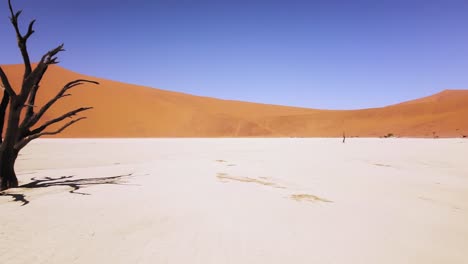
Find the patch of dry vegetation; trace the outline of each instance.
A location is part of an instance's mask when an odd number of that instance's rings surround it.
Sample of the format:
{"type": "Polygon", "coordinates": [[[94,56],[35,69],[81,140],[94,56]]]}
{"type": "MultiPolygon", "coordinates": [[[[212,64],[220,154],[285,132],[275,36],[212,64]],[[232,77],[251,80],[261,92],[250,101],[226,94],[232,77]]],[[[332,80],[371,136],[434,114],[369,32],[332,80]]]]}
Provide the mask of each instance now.
{"type": "Polygon", "coordinates": [[[253,183],[260,184],[266,186],[277,188],[286,188],[273,182],[269,182],[269,181],[252,178],[248,177],[232,176],[225,173],[218,173],[217,176],[217,178],[224,182],[231,181],[235,181],[249,183],[253,183]]]}
{"type": "Polygon", "coordinates": [[[314,195],[308,194],[294,194],[289,197],[294,200],[301,202],[299,201],[316,202],[333,202],[331,201],[314,195]]]}

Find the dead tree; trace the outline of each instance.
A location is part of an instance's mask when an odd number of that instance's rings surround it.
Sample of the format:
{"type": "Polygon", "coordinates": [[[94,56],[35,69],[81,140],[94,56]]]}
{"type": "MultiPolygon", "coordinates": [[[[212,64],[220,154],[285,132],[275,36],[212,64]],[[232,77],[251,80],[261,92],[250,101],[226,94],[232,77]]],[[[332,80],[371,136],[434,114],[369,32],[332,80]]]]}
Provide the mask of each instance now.
{"type": "Polygon", "coordinates": [[[44,54],[38,63],[33,67],[30,58],[27,47],[28,40],[34,32],[33,26],[36,20],[32,20],[29,24],[26,34],[21,34],[18,19],[22,11],[14,11],[10,0],[8,0],[9,11],[11,15],[10,20],[16,34],[18,46],[21,53],[24,65],[24,72],[21,87],[13,87],[4,71],[0,66],[1,87],[3,91],[3,95],[0,107],[0,191],[18,186],[18,181],[15,173],[14,166],[20,150],[33,140],[42,136],[59,134],[67,128],[86,117],[81,117],[73,119],[54,130],[48,130],[49,126],[54,125],[66,119],[71,118],[84,111],[91,109],[91,107],[83,107],[73,110],[53,119],[47,121],[40,125],[38,123],[51,106],[61,99],[70,95],[69,90],[77,86],[87,83],[98,84],[97,82],[89,80],[81,79],[76,80],[66,83],[57,94],[41,107],[35,107],[36,95],[40,87],[40,83],[49,66],[58,63],[57,58],[57,54],[64,51],[62,44],[44,54]]]}

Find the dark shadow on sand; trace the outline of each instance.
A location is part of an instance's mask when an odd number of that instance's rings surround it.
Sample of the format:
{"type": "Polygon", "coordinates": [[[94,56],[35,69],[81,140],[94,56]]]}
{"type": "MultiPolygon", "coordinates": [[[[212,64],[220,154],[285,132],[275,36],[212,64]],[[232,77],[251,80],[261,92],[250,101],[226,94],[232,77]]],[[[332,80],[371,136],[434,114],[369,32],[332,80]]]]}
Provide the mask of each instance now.
{"type": "MultiPolygon", "coordinates": [[[[31,178],[31,182],[19,186],[18,188],[27,189],[45,188],[49,187],[60,186],[66,186],[70,188],[69,193],[83,195],[90,195],[89,193],[79,192],[77,191],[84,187],[98,185],[126,185],[126,179],[133,176],[133,172],[129,174],[107,177],[86,178],[78,179],[74,179],[75,175],[56,177],[58,178],[47,177],[40,179],[35,178],[31,178]]],[[[30,202],[23,193],[15,193],[9,192],[14,189],[7,190],[9,191],[0,192],[0,196],[9,196],[13,198],[13,202],[18,202],[22,203],[21,207],[30,203],[30,202]]]]}

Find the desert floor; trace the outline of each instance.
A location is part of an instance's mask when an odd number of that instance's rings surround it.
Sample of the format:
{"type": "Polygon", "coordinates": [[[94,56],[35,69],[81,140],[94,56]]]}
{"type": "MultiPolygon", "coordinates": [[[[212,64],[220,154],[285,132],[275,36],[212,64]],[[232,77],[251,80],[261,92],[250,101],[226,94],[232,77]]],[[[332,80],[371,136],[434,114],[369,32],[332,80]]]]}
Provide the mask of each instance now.
{"type": "Polygon", "coordinates": [[[0,262],[4,264],[17,263],[301,263],[452,263],[468,263],[468,139],[348,139],[344,145],[340,139],[286,139],[44,139],[33,142],[23,151],[16,165],[22,188],[10,190],[0,198],[0,262]]]}

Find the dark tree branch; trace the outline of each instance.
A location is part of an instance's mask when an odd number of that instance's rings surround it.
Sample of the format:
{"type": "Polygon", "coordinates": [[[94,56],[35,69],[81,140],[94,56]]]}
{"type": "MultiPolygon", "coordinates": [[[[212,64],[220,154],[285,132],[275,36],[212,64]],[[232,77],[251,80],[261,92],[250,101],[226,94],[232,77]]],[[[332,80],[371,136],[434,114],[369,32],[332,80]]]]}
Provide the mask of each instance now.
{"type": "Polygon", "coordinates": [[[70,96],[70,94],[66,94],[64,93],[76,86],[77,86],[81,85],[85,83],[100,84],[97,82],[83,79],[80,79],[69,82],[57,93],[57,95],[47,102],[36,114],[32,115],[29,119],[25,119],[23,122],[21,126],[22,130],[24,130],[33,126],[37,123],[44,114],[55,102],[61,98],[68,96],[70,96]]]}
{"type": "Polygon", "coordinates": [[[26,104],[25,104],[27,107],[26,114],[24,120],[30,120],[34,113],[33,108],[35,104],[36,95],[40,85],[39,85],[45,73],[43,70],[36,80],[36,82],[32,88],[29,94],[28,100],[26,104]]]}
{"type": "Polygon", "coordinates": [[[16,14],[13,10],[13,6],[12,8],[11,0],[8,1],[10,13],[11,15],[10,20],[15,30],[17,36],[18,46],[21,52],[23,59],[25,67],[24,78],[26,78],[32,71],[32,69],[28,51],[27,50],[27,41],[30,36],[34,33],[33,26],[35,22],[35,20],[31,21],[29,25],[27,33],[23,36],[20,31],[18,23],[18,19],[20,15],[22,12],[21,10],[16,12],[16,14]]]}
{"type": "Polygon", "coordinates": [[[5,122],[6,109],[8,105],[10,97],[8,93],[5,91],[4,90],[2,100],[0,104],[0,145],[3,141],[3,130],[5,122]]]}
{"type": "Polygon", "coordinates": [[[43,76],[47,70],[49,65],[54,64],[58,64],[56,55],[60,52],[64,50],[62,44],[57,47],[47,52],[41,59],[39,63],[36,67],[27,77],[25,76],[22,87],[21,93],[22,97],[21,96],[22,102],[25,102],[27,98],[30,94],[32,90],[38,88],[39,83],[42,79],[43,76]]]}
{"type": "Polygon", "coordinates": [[[22,12],[22,10],[20,10],[15,13],[12,6],[11,1],[11,0],[8,1],[10,14],[11,15],[10,20],[13,25],[17,35],[18,36],[16,37],[21,36],[18,25],[18,18],[19,16],[22,12]]]}
{"type": "Polygon", "coordinates": [[[24,37],[25,40],[28,40],[31,35],[35,32],[33,28],[34,24],[36,21],[35,19],[31,21],[28,27],[28,30],[25,36],[24,37]]]}
{"type": "Polygon", "coordinates": [[[63,120],[67,118],[70,118],[79,113],[93,108],[91,107],[82,107],[69,112],[64,114],[61,116],[54,119],[50,120],[46,122],[41,126],[33,130],[27,134],[25,135],[27,136],[40,133],[48,127],[63,120]]]}
{"type": "Polygon", "coordinates": [[[77,122],[81,120],[86,119],[86,117],[80,117],[80,118],[73,120],[67,123],[60,128],[54,131],[37,133],[37,134],[30,135],[26,137],[21,140],[15,145],[15,149],[19,151],[31,141],[40,137],[47,135],[55,135],[60,133],[70,126],[77,122]]]}
{"type": "Polygon", "coordinates": [[[61,44],[55,48],[49,51],[45,54],[43,56],[41,59],[39,64],[47,64],[45,65],[58,64],[56,55],[60,52],[65,51],[63,47],[64,47],[64,45],[63,43],[61,44]]]}
{"type": "Polygon", "coordinates": [[[11,96],[9,97],[15,97],[16,95],[16,94],[11,85],[8,79],[8,78],[3,70],[1,66],[0,67],[0,78],[1,80],[3,85],[2,85],[6,92],[7,93],[11,96]]]}
{"type": "Polygon", "coordinates": [[[30,96],[29,94],[28,102],[25,104],[23,105],[27,108],[26,111],[25,120],[31,118],[34,113],[33,108],[35,107],[34,102],[35,104],[35,99],[37,91],[39,87],[39,85],[35,85],[32,90],[30,96]]]}
{"type": "Polygon", "coordinates": [[[60,133],[70,126],[79,121],[88,118],[86,117],[80,117],[80,118],[73,120],[65,124],[65,125],[58,129],[54,131],[50,132],[42,132],[38,134],[32,135],[33,136],[42,137],[40,136],[49,135],[55,135],[60,133]]]}

